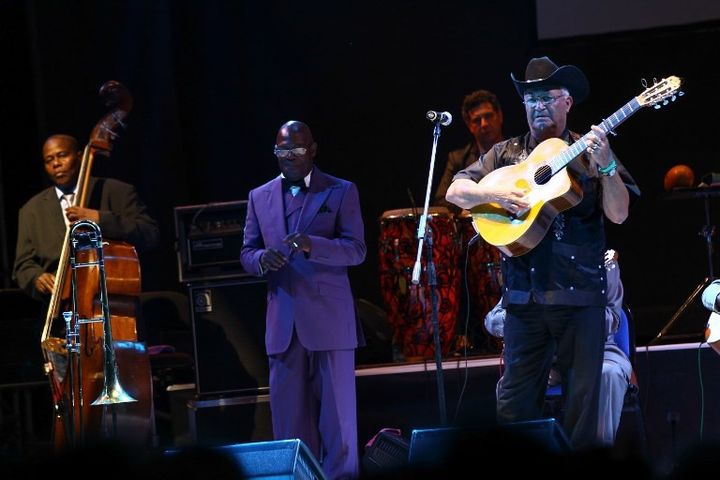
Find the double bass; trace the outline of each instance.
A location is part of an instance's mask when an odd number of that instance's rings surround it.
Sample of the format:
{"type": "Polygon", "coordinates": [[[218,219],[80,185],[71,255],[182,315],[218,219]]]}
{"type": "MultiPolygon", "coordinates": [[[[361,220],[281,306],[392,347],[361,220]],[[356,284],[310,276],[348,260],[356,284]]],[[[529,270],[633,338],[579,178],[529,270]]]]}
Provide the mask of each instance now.
{"type": "MultiPolygon", "coordinates": [[[[126,242],[103,239],[98,226],[91,221],[79,221],[67,227],[55,277],[55,281],[41,336],[45,372],[49,380],[53,404],[53,441],[56,448],[81,447],[89,440],[113,440],[135,445],[149,445],[153,437],[152,377],[146,348],[138,339],[136,320],[141,286],[139,258],[134,247],[126,242]]],[[[123,85],[114,80],[102,85],[99,92],[109,110],[94,127],[83,153],[79,171],[74,205],[88,207],[90,173],[95,156],[102,155],[108,157],[132,106],[132,97],[123,85]]]]}

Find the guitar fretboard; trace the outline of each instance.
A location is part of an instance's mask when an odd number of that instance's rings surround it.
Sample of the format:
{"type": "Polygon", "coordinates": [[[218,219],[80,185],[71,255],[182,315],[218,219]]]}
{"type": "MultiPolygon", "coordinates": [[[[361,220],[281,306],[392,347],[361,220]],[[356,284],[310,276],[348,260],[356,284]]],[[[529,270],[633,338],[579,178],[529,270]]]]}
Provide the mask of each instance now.
{"type": "MultiPolygon", "coordinates": [[[[592,132],[588,132],[582,137],[567,149],[547,161],[547,165],[551,168],[553,175],[562,169],[585,150],[590,145],[586,137],[592,132]]],[[[639,102],[634,98],[610,116],[602,121],[599,126],[606,134],[614,131],[614,129],[641,108],[639,102]]]]}

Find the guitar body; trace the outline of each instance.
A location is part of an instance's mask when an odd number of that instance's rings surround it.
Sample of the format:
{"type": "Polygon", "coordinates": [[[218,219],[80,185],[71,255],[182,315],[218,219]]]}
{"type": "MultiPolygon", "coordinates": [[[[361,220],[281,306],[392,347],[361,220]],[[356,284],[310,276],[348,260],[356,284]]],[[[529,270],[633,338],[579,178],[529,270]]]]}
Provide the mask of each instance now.
{"type": "Polygon", "coordinates": [[[490,186],[494,189],[508,190],[518,188],[525,190],[530,202],[530,208],[517,217],[509,213],[497,203],[480,204],[470,209],[475,229],[488,243],[495,246],[508,256],[518,256],[528,252],[541,241],[557,214],[578,204],[582,199],[582,191],[578,183],[564,169],[556,173],[545,184],[539,184],[535,177],[537,171],[545,166],[547,160],[553,158],[569,147],[562,139],[552,138],[541,142],[525,160],[519,164],[506,166],[493,171],[480,180],[479,184],[490,186]]]}

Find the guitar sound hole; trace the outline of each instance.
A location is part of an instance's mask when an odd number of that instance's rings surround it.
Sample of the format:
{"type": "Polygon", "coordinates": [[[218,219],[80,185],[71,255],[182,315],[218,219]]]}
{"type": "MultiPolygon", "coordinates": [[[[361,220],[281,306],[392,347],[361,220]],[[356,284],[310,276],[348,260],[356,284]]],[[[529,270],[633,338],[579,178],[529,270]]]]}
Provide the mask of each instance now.
{"type": "Polygon", "coordinates": [[[550,167],[546,165],[542,165],[536,172],[534,177],[536,184],[543,185],[547,183],[550,179],[552,175],[552,172],[550,167]]]}

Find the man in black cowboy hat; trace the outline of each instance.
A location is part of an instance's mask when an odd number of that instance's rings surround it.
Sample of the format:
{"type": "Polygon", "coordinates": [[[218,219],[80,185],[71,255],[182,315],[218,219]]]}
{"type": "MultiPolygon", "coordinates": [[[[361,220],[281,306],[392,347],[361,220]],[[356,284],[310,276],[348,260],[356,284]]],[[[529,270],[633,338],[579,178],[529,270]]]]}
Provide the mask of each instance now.
{"type": "Polygon", "coordinates": [[[497,416],[500,424],[541,418],[547,378],[554,355],[565,380],[563,425],[575,450],[597,447],[598,395],[603,358],[605,291],[607,287],[603,259],[606,248],[604,218],[619,225],[627,218],[631,203],[640,193],[633,179],[611,150],[605,132],[595,125],[584,138],[568,129],[567,116],[574,104],[587,98],[590,84],[581,70],[571,65],[559,67],[546,56],[529,60],[524,81],[510,75],[525,106],[529,130],[527,134],[498,143],[475,163],[457,174],[446,195],[448,201],[467,209],[483,204],[493,204],[507,211],[508,229],[538,215],[528,231],[537,237],[535,246],[526,238],[519,237],[511,244],[499,246],[503,254],[503,305],[508,310],[504,331],[504,364],[503,388],[497,401],[497,416]],[[519,170],[543,162],[580,139],[582,147],[550,181],[535,175],[527,180],[515,177],[519,170]],[[549,219],[537,214],[537,207],[548,193],[549,219]],[[554,197],[550,186],[559,181],[567,185],[567,192],[554,197]],[[483,177],[502,167],[510,167],[494,174],[494,182],[482,182],[483,177]]]}

